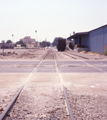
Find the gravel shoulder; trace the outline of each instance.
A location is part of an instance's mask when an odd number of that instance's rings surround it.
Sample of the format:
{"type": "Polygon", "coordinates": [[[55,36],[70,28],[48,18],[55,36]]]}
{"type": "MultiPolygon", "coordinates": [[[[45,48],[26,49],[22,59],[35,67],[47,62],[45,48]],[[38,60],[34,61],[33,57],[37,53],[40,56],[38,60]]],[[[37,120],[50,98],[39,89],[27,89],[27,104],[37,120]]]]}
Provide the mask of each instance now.
{"type": "Polygon", "coordinates": [[[68,97],[71,107],[75,120],[106,120],[107,118],[107,89],[106,84],[107,86],[107,79],[106,81],[107,75],[107,74],[103,73],[99,73],[99,76],[98,73],[89,73],[81,74],[73,73],[69,74],[67,73],[62,75],[64,80],[64,83],[66,87],[68,97]]]}
{"type": "MultiPolygon", "coordinates": [[[[4,111],[5,109],[10,102],[13,98],[14,96],[18,91],[25,81],[27,79],[28,75],[29,74],[20,74],[16,73],[18,74],[14,73],[0,73],[0,108],[3,108],[4,111]]],[[[3,111],[0,111],[0,115],[1,115],[3,111]]]]}

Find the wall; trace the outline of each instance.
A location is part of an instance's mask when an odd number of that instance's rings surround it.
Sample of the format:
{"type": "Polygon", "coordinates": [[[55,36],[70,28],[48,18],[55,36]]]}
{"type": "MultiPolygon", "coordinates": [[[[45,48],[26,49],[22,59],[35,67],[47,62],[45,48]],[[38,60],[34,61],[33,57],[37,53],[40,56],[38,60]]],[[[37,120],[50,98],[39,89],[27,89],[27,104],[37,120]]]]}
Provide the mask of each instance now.
{"type": "Polygon", "coordinates": [[[107,44],[107,26],[105,26],[104,29],[104,49],[107,44]]]}
{"type": "Polygon", "coordinates": [[[98,29],[97,29],[90,32],[90,39],[89,37],[90,41],[90,51],[102,53],[104,52],[104,44],[103,46],[104,41],[103,36],[104,38],[103,34],[104,30],[103,32],[103,27],[98,29]]]}
{"type": "MultiPolygon", "coordinates": [[[[85,45],[88,49],[90,47],[89,44],[90,46],[89,39],[89,35],[85,35],[81,37],[81,45],[85,45]]],[[[76,38],[75,40],[75,44],[79,44],[79,38],[76,38]]]]}
{"type": "Polygon", "coordinates": [[[35,48],[35,44],[26,44],[26,48],[35,48]]]}
{"type": "MultiPolygon", "coordinates": [[[[94,30],[90,31],[89,35],[85,35],[81,37],[81,45],[85,45],[88,49],[89,48],[90,51],[95,52],[104,53],[105,46],[107,45],[107,25],[104,26],[99,28],[98,28],[94,30]]],[[[75,40],[75,44],[79,44],[79,38],[76,38],[75,40]]]]}
{"type": "Polygon", "coordinates": [[[31,39],[30,36],[26,36],[25,38],[21,39],[20,40],[24,42],[26,44],[30,44],[31,42],[35,42],[35,39],[31,39]]]}
{"type": "Polygon", "coordinates": [[[103,27],[97,29],[90,32],[90,51],[92,51],[102,53],[104,52],[104,49],[107,44],[107,26],[103,26],[103,27]]]}
{"type": "Polygon", "coordinates": [[[90,48],[89,37],[89,35],[85,35],[81,37],[81,45],[85,45],[86,48],[90,48]]]}
{"type": "Polygon", "coordinates": [[[79,44],[79,38],[75,38],[75,44],[79,44]]]}

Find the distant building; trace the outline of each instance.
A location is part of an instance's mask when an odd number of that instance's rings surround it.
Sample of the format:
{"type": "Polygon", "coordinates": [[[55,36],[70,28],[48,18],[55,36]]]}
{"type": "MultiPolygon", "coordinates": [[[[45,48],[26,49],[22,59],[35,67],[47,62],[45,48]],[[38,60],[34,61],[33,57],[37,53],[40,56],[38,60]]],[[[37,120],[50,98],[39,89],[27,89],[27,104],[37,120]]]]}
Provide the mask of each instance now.
{"type": "Polygon", "coordinates": [[[26,44],[26,48],[35,48],[36,47],[36,43],[34,42],[29,43],[31,44],[26,44]]]}
{"type": "Polygon", "coordinates": [[[22,39],[19,40],[24,42],[22,43],[29,44],[32,42],[35,42],[36,43],[35,39],[30,38],[30,36],[26,36],[22,39]]]}
{"type": "Polygon", "coordinates": [[[5,44],[1,43],[0,44],[0,49],[4,49],[2,48],[7,49],[14,49],[15,44],[13,43],[8,43],[10,44],[4,43],[5,44]]]}
{"type": "Polygon", "coordinates": [[[36,39],[33,39],[29,36],[25,36],[25,38],[19,40],[22,41],[24,41],[22,42],[26,44],[26,48],[36,48],[38,44],[37,43],[35,40],[36,39]]]}
{"type": "Polygon", "coordinates": [[[16,47],[16,48],[20,49],[21,48],[21,44],[17,44],[16,47]]]}
{"type": "Polygon", "coordinates": [[[82,51],[83,49],[88,48],[90,51],[95,52],[104,53],[105,47],[107,44],[107,25],[103,25],[105,26],[102,26],[93,30],[92,30],[88,32],[82,32],[76,33],[66,39],[74,39],[75,43],[74,41],[75,45],[77,44],[77,46],[79,46],[82,51]],[[83,47],[83,48],[80,47],[84,46],[83,47]]]}

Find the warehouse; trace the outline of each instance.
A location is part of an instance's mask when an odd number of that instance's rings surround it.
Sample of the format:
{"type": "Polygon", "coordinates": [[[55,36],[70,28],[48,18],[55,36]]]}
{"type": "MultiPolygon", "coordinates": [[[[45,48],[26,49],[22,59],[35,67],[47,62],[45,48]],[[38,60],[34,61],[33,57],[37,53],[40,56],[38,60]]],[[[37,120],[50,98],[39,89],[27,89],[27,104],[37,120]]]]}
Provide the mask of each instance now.
{"type": "Polygon", "coordinates": [[[107,44],[107,25],[106,25],[99,27],[99,28],[92,30],[88,32],[84,32],[76,33],[73,35],[67,38],[68,39],[74,39],[74,45],[78,44],[79,45],[82,47],[83,45],[84,48],[88,48],[89,50],[90,51],[95,52],[104,53],[105,47],[107,44]]]}

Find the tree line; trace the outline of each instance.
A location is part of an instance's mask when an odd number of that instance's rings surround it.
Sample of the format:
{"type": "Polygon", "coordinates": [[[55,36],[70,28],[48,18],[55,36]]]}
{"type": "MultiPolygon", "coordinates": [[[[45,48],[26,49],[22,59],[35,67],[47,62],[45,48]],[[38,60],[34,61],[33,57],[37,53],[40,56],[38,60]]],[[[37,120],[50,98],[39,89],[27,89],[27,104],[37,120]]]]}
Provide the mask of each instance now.
{"type": "MultiPolygon", "coordinates": [[[[49,47],[51,43],[49,41],[45,41],[45,40],[41,42],[39,42],[41,47],[49,47]]],[[[17,45],[18,44],[19,44],[23,47],[26,47],[26,45],[23,41],[19,40],[21,41],[17,41],[15,44],[15,48],[17,45]]],[[[8,44],[13,43],[11,40],[8,40],[4,43],[8,44]]]]}

